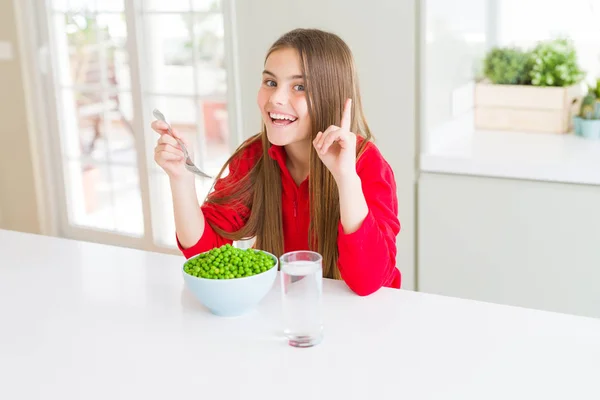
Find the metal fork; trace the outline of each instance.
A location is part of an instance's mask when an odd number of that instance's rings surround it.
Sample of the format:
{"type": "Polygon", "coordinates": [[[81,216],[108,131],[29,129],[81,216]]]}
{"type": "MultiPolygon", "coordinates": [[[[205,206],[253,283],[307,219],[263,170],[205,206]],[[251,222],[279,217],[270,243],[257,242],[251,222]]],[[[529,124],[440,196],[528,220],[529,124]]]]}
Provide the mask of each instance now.
{"type": "Polygon", "coordinates": [[[170,124],[166,120],[163,114],[158,109],[154,109],[153,112],[154,117],[166,123],[170,135],[175,138],[184,153],[185,159],[185,165],[186,169],[195,174],[203,177],[212,179],[212,177],[199,169],[193,162],[190,157],[187,149],[185,145],[181,140],[174,136],[170,124]]]}

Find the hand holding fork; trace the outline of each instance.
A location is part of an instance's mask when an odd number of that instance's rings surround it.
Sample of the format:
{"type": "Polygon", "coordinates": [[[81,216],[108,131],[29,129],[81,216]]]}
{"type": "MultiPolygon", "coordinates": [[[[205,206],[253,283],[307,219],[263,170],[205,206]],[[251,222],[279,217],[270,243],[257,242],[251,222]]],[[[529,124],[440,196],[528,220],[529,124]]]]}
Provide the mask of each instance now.
{"type": "Polygon", "coordinates": [[[155,154],[154,158],[158,165],[172,178],[176,178],[181,176],[182,169],[182,165],[189,171],[199,176],[206,178],[213,178],[199,169],[193,162],[183,138],[175,131],[173,131],[170,125],[166,120],[164,116],[158,109],[153,109],[153,116],[158,119],[152,123],[152,129],[161,135],[155,148],[155,154]]]}

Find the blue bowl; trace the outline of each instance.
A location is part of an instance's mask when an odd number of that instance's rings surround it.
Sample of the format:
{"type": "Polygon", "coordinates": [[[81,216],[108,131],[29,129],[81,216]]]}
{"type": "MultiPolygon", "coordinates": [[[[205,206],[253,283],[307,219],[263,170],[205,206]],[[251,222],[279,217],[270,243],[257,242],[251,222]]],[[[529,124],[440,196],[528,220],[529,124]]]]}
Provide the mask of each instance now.
{"type": "MultiPolygon", "coordinates": [[[[255,308],[271,289],[276,279],[278,268],[278,259],[273,254],[266,252],[262,252],[273,258],[275,265],[267,271],[247,277],[220,280],[203,278],[193,276],[185,272],[182,266],[182,271],[185,284],[188,289],[210,312],[216,315],[230,317],[239,316],[247,313],[251,311],[255,308]]],[[[198,257],[199,255],[189,258],[191,259],[198,257]]]]}

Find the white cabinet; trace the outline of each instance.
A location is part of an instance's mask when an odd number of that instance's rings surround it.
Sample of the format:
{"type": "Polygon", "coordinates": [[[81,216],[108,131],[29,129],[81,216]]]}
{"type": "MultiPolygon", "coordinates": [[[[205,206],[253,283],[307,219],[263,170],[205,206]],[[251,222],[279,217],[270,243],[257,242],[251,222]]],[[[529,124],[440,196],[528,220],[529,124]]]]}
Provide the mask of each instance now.
{"type": "Polygon", "coordinates": [[[600,186],[582,185],[429,173],[423,173],[419,181],[418,234],[418,286],[420,291],[486,301],[589,316],[600,317],[600,186]]]}

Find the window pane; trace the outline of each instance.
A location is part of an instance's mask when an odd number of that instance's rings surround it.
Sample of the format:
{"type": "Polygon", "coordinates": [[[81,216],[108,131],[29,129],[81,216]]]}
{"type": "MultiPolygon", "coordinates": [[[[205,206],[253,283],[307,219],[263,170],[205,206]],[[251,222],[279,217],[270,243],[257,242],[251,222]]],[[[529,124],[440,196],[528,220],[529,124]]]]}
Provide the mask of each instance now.
{"type": "Polygon", "coordinates": [[[149,181],[150,185],[151,212],[151,216],[153,223],[153,234],[154,242],[160,245],[173,247],[176,246],[175,232],[175,228],[172,199],[168,177],[162,170],[154,170],[150,175],[149,181]]]}
{"type": "Polygon", "coordinates": [[[112,163],[123,165],[137,166],[137,154],[135,144],[135,138],[132,124],[133,110],[132,97],[130,92],[115,92],[108,95],[108,99],[110,106],[105,113],[105,124],[103,128],[106,133],[106,145],[108,149],[108,160],[112,163]]]}
{"type": "Polygon", "coordinates": [[[56,47],[56,56],[58,63],[57,73],[60,85],[65,86],[81,86],[103,88],[109,87],[130,88],[130,77],[128,55],[126,50],[127,32],[124,14],[107,14],[69,13],[67,14],[57,14],[53,16],[56,47]]]}
{"type": "Polygon", "coordinates": [[[69,161],[65,160],[64,164],[65,168],[65,180],[67,192],[67,202],[69,214],[69,220],[72,225],[92,228],[102,230],[114,230],[115,226],[115,221],[112,206],[111,189],[108,166],[79,161],[69,161]]]}
{"type": "Polygon", "coordinates": [[[192,0],[193,6],[193,10],[196,11],[220,11],[221,9],[221,0],[192,0]]]}
{"type": "Polygon", "coordinates": [[[171,0],[167,1],[163,0],[144,0],[142,3],[143,7],[143,11],[150,12],[183,12],[190,11],[190,3],[191,3],[193,11],[206,12],[217,12],[221,10],[221,0],[171,0]]]}
{"type": "Polygon", "coordinates": [[[156,11],[167,12],[175,12],[190,11],[190,0],[167,0],[169,1],[161,0],[144,0],[142,3],[143,11],[158,12],[156,11]]]}
{"type": "Polygon", "coordinates": [[[49,2],[51,10],[60,11],[67,11],[68,7],[69,0],[52,0],[49,2]]]}
{"type": "Polygon", "coordinates": [[[226,92],[226,83],[227,75],[226,71],[223,17],[221,14],[196,14],[193,27],[194,32],[196,67],[197,71],[196,78],[197,93],[201,96],[219,96],[224,97],[226,92]]]}
{"type": "Polygon", "coordinates": [[[105,0],[68,0],[69,8],[70,10],[75,11],[80,11],[84,10],[91,11],[96,11],[99,3],[105,0]]]}
{"type": "Polygon", "coordinates": [[[71,159],[84,158],[103,163],[111,161],[123,164],[136,165],[137,162],[133,128],[131,124],[133,112],[131,92],[83,92],[64,89],[59,104],[60,138],[63,150],[63,155],[71,159]]]}
{"type": "Polygon", "coordinates": [[[101,79],[98,68],[99,53],[97,43],[97,33],[94,15],[86,13],[71,13],[67,14],[57,14],[53,16],[55,38],[57,49],[55,56],[58,62],[57,73],[59,77],[59,83],[64,86],[81,85],[101,85],[101,79]]]}
{"type": "Polygon", "coordinates": [[[140,187],[139,186],[138,171],[136,167],[119,166],[100,164],[71,160],[66,162],[65,178],[67,189],[67,201],[69,213],[69,220],[72,225],[101,230],[114,231],[135,236],[142,236],[144,229],[140,187]]]}
{"type": "Polygon", "coordinates": [[[111,0],[50,0],[51,8],[57,11],[68,12],[93,12],[97,10],[97,3],[100,1],[104,1],[111,2],[111,0]]]}
{"type": "Polygon", "coordinates": [[[107,162],[107,154],[103,122],[103,114],[108,105],[104,101],[102,93],[74,91],[65,88],[61,95],[59,105],[59,113],[60,138],[64,156],[72,159],[81,157],[90,158],[98,162],[107,162]]]}
{"type": "Polygon", "coordinates": [[[206,156],[204,164],[205,172],[212,176],[216,176],[231,154],[227,106],[225,102],[213,101],[205,101],[200,103],[202,104],[203,123],[206,146],[206,156]]]}
{"type": "Polygon", "coordinates": [[[116,14],[99,14],[96,19],[97,20],[99,41],[101,44],[99,53],[102,61],[100,67],[105,68],[102,72],[104,75],[103,80],[105,86],[116,87],[122,90],[130,88],[131,84],[129,61],[129,56],[127,50],[127,27],[124,14],[118,13],[116,14]]]}
{"type": "Polygon", "coordinates": [[[124,0],[99,0],[97,6],[99,12],[123,12],[124,10],[124,0]]]}
{"type": "Polygon", "coordinates": [[[192,95],[194,91],[194,75],[192,57],[191,35],[190,31],[191,23],[191,16],[184,14],[173,14],[171,15],[147,15],[144,20],[145,69],[147,90],[152,93],[169,94],[179,94],[192,95]]]}
{"type": "Polygon", "coordinates": [[[500,5],[500,15],[498,19],[499,41],[501,45],[512,45],[527,48],[534,47],[539,40],[550,40],[561,36],[570,38],[576,47],[579,65],[587,72],[587,80],[592,83],[600,72],[600,32],[597,22],[600,17],[600,2],[587,0],[570,0],[566,7],[548,7],[548,3],[538,0],[530,0],[522,3],[514,0],[501,0],[500,5]]]}
{"type": "Polygon", "coordinates": [[[114,165],[109,166],[113,204],[113,209],[115,225],[115,231],[127,234],[141,237],[144,233],[144,223],[140,188],[139,181],[139,172],[137,167],[114,165]]]}
{"type": "Polygon", "coordinates": [[[484,54],[487,44],[489,27],[486,18],[488,2],[477,0],[457,0],[450,2],[443,0],[426,0],[425,5],[425,46],[423,50],[423,55],[426,64],[423,72],[424,108],[424,121],[422,129],[429,133],[453,120],[460,107],[455,106],[459,103],[453,101],[456,92],[467,87],[467,92],[472,93],[467,86],[473,81],[479,68],[481,58],[484,54]]]}

